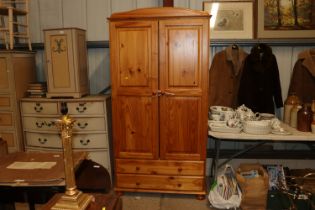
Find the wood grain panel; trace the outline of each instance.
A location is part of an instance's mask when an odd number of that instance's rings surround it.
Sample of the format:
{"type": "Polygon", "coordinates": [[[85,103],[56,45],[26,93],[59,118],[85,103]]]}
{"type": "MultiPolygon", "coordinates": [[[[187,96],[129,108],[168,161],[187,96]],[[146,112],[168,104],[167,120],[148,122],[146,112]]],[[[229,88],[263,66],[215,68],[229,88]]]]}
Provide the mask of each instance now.
{"type": "Polygon", "coordinates": [[[10,67],[8,66],[7,61],[8,59],[5,57],[0,57],[0,91],[3,92],[3,91],[5,92],[10,91],[9,74],[10,71],[9,70],[10,67]]]}
{"type": "Polygon", "coordinates": [[[13,126],[13,113],[6,113],[2,112],[1,114],[0,112],[0,126],[13,126]]]}
{"type": "Polygon", "coordinates": [[[200,56],[200,43],[199,39],[200,29],[197,28],[180,26],[178,27],[171,28],[166,32],[168,35],[168,50],[167,50],[169,57],[168,67],[169,71],[168,86],[171,87],[177,87],[184,86],[186,87],[199,86],[199,78],[200,64],[198,60],[200,56]]]}
{"type": "Polygon", "coordinates": [[[0,110],[8,110],[13,107],[10,106],[12,105],[11,98],[9,95],[0,95],[0,110]]]}
{"type": "Polygon", "coordinates": [[[172,159],[201,160],[202,158],[201,154],[204,148],[200,147],[206,139],[202,137],[202,128],[201,113],[202,115],[201,106],[201,101],[199,97],[162,97],[160,103],[160,107],[163,112],[160,112],[160,120],[161,122],[160,127],[161,155],[161,159],[172,159]]]}
{"type": "Polygon", "coordinates": [[[114,127],[113,135],[115,147],[115,153],[117,157],[123,158],[152,159],[158,157],[158,136],[157,131],[158,127],[157,114],[157,100],[151,97],[134,97],[130,96],[126,97],[121,96],[118,98],[113,98],[112,104],[113,102],[114,106],[112,107],[113,111],[113,129],[114,127]]]}

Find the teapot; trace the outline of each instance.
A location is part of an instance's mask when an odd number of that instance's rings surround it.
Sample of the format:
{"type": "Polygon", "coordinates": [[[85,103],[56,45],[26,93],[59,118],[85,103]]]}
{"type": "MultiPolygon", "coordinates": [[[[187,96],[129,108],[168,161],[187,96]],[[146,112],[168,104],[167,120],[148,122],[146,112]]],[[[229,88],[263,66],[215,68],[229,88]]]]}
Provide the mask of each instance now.
{"type": "Polygon", "coordinates": [[[258,112],[254,113],[251,109],[247,107],[244,104],[240,106],[236,109],[237,116],[240,118],[241,121],[252,120],[258,120],[260,118],[260,114],[258,112]]]}

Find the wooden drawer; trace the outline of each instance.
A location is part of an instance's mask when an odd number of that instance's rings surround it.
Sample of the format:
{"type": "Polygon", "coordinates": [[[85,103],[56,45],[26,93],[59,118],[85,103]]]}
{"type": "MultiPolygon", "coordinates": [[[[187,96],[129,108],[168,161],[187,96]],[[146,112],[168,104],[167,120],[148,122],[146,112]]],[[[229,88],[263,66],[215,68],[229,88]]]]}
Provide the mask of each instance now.
{"type": "Polygon", "coordinates": [[[103,115],[106,113],[104,103],[102,102],[87,102],[84,101],[80,102],[69,102],[67,103],[68,111],[69,115],[103,115]]]}
{"type": "Polygon", "coordinates": [[[76,117],[72,118],[76,120],[73,127],[73,131],[75,132],[75,131],[79,132],[84,131],[107,131],[107,129],[106,122],[104,118],[95,118],[97,117],[91,118],[74,118],[76,117]]]}
{"type": "Polygon", "coordinates": [[[1,112],[0,115],[0,126],[13,126],[13,113],[7,112],[1,112]]]}
{"type": "Polygon", "coordinates": [[[59,112],[57,103],[51,102],[22,102],[21,105],[21,110],[23,114],[37,114],[46,115],[44,114],[51,115],[59,115],[59,112]]]}
{"type": "Polygon", "coordinates": [[[122,173],[126,174],[128,173],[145,174],[168,175],[185,175],[204,176],[205,172],[204,171],[204,161],[180,161],[158,160],[136,160],[120,159],[116,159],[116,167],[117,173],[122,173]]]}
{"type": "Polygon", "coordinates": [[[12,98],[8,95],[0,95],[0,110],[12,110],[12,98]]]}
{"type": "MultiPolygon", "coordinates": [[[[87,149],[98,148],[107,149],[108,147],[108,140],[106,135],[104,134],[75,134],[77,135],[73,135],[73,148],[76,149],[87,149]]],[[[26,132],[25,134],[27,147],[28,146],[40,147],[51,148],[62,148],[62,142],[60,137],[59,134],[55,134],[39,133],[26,132]]]]}
{"type": "Polygon", "coordinates": [[[23,124],[24,130],[29,130],[46,131],[53,131],[57,132],[58,131],[56,126],[55,125],[54,120],[56,120],[59,118],[39,117],[23,117],[23,124]]]}
{"type": "Polygon", "coordinates": [[[116,186],[119,188],[142,189],[159,190],[182,191],[204,191],[205,182],[203,177],[185,176],[186,177],[178,176],[174,176],[152,175],[146,175],[124,174],[117,174],[116,179],[117,177],[116,186]]]}

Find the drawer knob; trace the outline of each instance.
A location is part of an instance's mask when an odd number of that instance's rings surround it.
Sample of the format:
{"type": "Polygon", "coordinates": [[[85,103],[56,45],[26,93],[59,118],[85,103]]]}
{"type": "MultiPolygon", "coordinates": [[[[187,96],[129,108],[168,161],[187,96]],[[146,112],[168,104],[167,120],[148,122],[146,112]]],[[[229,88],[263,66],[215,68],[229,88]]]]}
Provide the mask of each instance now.
{"type": "Polygon", "coordinates": [[[49,127],[54,126],[56,124],[52,121],[48,122],[45,122],[45,124],[49,127]]]}
{"type": "Polygon", "coordinates": [[[181,184],[177,184],[177,188],[178,186],[179,188],[183,185],[181,184]]]}
{"type": "Polygon", "coordinates": [[[82,113],[86,111],[87,110],[87,106],[86,108],[85,103],[80,103],[78,107],[76,107],[76,110],[80,113],[82,113]]]}
{"type": "Polygon", "coordinates": [[[41,144],[45,144],[47,141],[47,139],[45,137],[44,139],[38,138],[39,143],[41,144]]]}
{"type": "Polygon", "coordinates": [[[178,168],[178,172],[182,172],[183,169],[182,168],[178,168]]]}
{"type": "Polygon", "coordinates": [[[141,168],[137,166],[136,169],[136,171],[139,171],[140,169],[141,168]]]}
{"type": "Polygon", "coordinates": [[[40,112],[44,109],[43,108],[40,103],[36,103],[34,107],[35,112],[40,112]]]}
{"type": "Polygon", "coordinates": [[[138,186],[141,184],[138,182],[135,183],[137,187],[138,186]]]}
{"type": "Polygon", "coordinates": [[[85,140],[81,139],[80,142],[81,144],[85,146],[89,144],[90,142],[90,140],[89,139],[85,140]]]}
{"type": "Polygon", "coordinates": [[[42,128],[43,127],[45,123],[43,122],[36,122],[36,126],[39,128],[42,128]]]}
{"type": "Polygon", "coordinates": [[[87,122],[83,123],[78,122],[77,125],[79,128],[84,129],[88,126],[88,123],[87,122]]]}

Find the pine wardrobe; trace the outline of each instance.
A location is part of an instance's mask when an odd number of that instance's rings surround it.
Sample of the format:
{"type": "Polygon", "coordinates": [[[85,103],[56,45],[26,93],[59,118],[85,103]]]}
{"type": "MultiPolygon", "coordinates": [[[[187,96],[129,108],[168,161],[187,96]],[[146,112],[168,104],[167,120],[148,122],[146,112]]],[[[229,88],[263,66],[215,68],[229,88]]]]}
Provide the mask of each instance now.
{"type": "Polygon", "coordinates": [[[131,191],[196,194],[202,198],[205,194],[205,169],[207,134],[209,43],[209,23],[210,15],[203,11],[167,7],[161,8],[148,8],[112,14],[109,18],[110,36],[110,61],[112,89],[112,117],[115,171],[115,190],[119,192],[131,191]]]}

